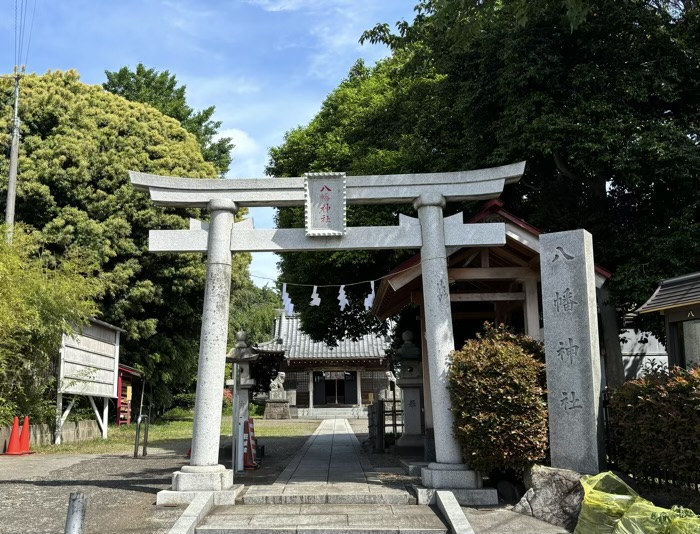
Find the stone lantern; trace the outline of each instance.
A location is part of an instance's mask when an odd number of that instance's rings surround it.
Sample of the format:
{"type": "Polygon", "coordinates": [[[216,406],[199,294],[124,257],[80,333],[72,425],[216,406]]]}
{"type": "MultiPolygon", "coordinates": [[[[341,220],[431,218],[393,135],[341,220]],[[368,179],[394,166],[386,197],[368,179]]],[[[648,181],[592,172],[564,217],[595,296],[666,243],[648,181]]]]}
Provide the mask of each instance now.
{"type": "Polygon", "coordinates": [[[237,471],[243,471],[244,425],[249,416],[249,407],[250,389],[256,385],[256,381],[250,376],[250,363],[257,360],[258,356],[248,344],[246,331],[240,330],[235,337],[235,345],[227,355],[227,361],[232,362],[232,379],[227,381],[227,385],[232,386],[234,391],[233,404],[233,424],[235,439],[235,464],[232,468],[237,471]]]}
{"type": "Polygon", "coordinates": [[[404,424],[404,430],[402,435],[397,441],[396,446],[403,449],[423,449],[424,441],[422,426],[422,394],[423,386],[421,356],[421,350],[413,341],[414,336],[412,332],[406,330],[402,335],[403,344],[398,351],[400,364],[400,376],[397,381],[397,385],[402,389],[402,404],[404,424]]]}

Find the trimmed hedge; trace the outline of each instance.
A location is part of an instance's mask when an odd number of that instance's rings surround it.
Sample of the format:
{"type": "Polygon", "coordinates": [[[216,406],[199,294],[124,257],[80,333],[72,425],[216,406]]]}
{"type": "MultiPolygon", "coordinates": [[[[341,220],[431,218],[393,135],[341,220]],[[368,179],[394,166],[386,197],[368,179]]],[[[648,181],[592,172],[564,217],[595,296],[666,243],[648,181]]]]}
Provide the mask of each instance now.
{"type": "Polygon", "coordinates": [[[661,470],[666,470],[676,475],[695,477],[700,473],[700,368],[688,370],[676,367],[670,370],[652,369],[642,378],[626,382],[610,396],[610,424],[617,449],[619,466],[632,473],[639,474],[661,470]]]}
{"type": "Polygon", "coordinates": [[[497,326],[485,323],[483,334],[478,334],[476,339],[468,340],[461,350],[453,352],[449,375],[452,409],[455,419],[454,433],[461,445],[466,462],[473,468],[487,472],[511,469],[520,471],[527,466],[544,458],[547,450],[547,412],[544,388],[544,352],[542,344],[527,336],[514,334],[501,325],[497,326]]]}

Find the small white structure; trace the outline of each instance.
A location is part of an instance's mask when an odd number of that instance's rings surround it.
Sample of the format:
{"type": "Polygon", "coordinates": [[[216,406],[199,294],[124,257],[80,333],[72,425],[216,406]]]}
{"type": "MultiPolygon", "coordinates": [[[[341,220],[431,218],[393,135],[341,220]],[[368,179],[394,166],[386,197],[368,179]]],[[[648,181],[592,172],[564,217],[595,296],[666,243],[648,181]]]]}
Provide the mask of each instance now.
{"type": "Polygon", "coordinates": [[[79,333],[73,336],[63,335],[60,352],[56,420],[55,443],[60,445],[62,427],[74,404],[76,396],[87,396],[94,410],[103,440],[107,438],[108,403],[110,398],[116,398],[118,394],[117,390],[119,357],[120,335],[124,330],[96,319],[90,319],[89,324],[82,327],[79,333]],[[63,411],[63,394],[74,395],[67,408],[63,411]],[[103,398],[102,414],[98,409],[94,397],[103,398]]]}

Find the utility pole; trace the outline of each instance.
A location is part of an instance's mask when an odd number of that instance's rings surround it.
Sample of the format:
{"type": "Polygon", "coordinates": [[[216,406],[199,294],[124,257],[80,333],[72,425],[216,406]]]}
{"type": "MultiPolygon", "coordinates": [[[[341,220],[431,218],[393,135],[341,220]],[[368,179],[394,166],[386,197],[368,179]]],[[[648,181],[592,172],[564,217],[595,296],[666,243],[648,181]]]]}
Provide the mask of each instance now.
{"type": "Polygon", "coordinates": [[[14,71],[15,76],[14,91],[14,103],[13,122],[11,142],[10,162],[5,220],[6,224],[6,243],[12,244],[14,221],[15,223],[15,203],[17,183],[18,161],[19,142],[20,132],[20,123],[18,111],[20,71],[16,65],[14,71]]]}

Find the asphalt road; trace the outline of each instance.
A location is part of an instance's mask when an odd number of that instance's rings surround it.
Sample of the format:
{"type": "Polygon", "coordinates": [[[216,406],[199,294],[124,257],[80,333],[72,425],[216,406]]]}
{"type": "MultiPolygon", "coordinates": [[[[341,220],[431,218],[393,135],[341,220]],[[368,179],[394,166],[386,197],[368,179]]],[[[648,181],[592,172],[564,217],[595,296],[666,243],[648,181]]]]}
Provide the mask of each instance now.
{"type": "MultiPolygon", "coordinates": [[[[25,456],[0,456],[0,534],[63,534],[70,492],[83,492],[87,498],[87,508],[85,522],[85,534],[166,534],[183,511],[185,507],[155,507],[156,492],[170,487],[172,473],[188,463],[185,455],[189,447],[189,441],[174,441],[156,448],[150,446],[148,456],[135,459],[129,455],[66,455],[36,454],[25,456]]],[[[246,484],[271,484],[306,440],[308,436],[259,439],[265,446],[265,456],[260,469],[236,475],[236,482],[246,484]]]]}

